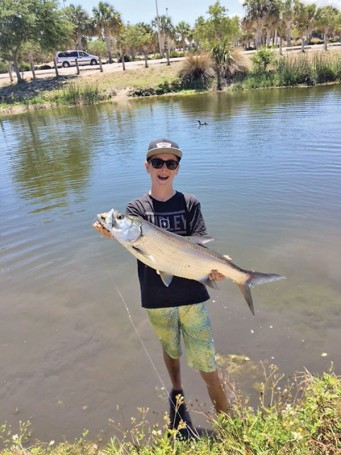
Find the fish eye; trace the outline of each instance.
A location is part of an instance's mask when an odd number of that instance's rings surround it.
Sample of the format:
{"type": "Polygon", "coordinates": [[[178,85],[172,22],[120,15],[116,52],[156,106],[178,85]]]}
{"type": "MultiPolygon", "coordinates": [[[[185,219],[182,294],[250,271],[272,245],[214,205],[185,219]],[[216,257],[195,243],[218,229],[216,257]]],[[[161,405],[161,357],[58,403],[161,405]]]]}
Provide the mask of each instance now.
{"type": "Polygon", "coordinates": [[[124,215],[120,214],[119,213],[116,217],[117,220],[123,220],[124,219],[124,215]]]}

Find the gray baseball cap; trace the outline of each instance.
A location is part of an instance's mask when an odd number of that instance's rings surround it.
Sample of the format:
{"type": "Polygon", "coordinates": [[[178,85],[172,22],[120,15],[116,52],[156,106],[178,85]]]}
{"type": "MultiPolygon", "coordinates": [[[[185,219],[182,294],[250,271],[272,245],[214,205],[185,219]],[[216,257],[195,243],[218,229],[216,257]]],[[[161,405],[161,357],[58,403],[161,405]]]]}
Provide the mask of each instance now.
{"type": "Polygon", "coordinates": [[[178,160],[180,160],[182,156],[182,152],[179,147],[177,143],[169,139],[159,139],[151,141],[148,147],[146,158],[147,160],[151,158],[156,155],[169,153],[174,155],[180,159],[178,160]]]}

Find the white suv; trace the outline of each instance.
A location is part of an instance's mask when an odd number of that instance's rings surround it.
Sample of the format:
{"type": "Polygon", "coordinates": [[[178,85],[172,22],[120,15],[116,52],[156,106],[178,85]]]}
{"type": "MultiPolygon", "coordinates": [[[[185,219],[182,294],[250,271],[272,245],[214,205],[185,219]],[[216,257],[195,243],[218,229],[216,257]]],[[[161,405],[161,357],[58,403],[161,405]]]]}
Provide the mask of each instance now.
{"type": "Polygon", "coordinates": [[[71,51],[61,51],[56,53],[56,57],[57,67],[61,66],[65,68],[72,65],[76,65],[76,58],[79,65],[95,65],[99,63],[99,57],[90,54],[84,51],[73,50],[71,51]]]}

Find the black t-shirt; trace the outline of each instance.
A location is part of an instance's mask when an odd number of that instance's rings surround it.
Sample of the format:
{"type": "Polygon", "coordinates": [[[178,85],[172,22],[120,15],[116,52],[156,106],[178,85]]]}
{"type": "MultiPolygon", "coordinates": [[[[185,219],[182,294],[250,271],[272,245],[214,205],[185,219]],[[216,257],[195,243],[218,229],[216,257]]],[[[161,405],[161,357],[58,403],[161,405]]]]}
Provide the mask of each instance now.
{"type": "MultiPolygon", "coordinates": [[[[141,198],[130,202],[127,207],[126,214],[131,215],[138,216],[162,228],[182,236],[189,236],[193,235],[202,236],[207,234],[205,223],[202,215],[199,201],[193,195],[176,192],[172,198],[164,202],[159,201],[147,194],[141,198]]],[[[138,261],[138,275],[140,284],[142,307],[147,308],[156,308],[175,307],[185,305],[200,303],[210,299],[205,285],[196,281],[178,277],[174,277],[169,287],[165,286],[160,277],[155,270],[138,261]]]]}

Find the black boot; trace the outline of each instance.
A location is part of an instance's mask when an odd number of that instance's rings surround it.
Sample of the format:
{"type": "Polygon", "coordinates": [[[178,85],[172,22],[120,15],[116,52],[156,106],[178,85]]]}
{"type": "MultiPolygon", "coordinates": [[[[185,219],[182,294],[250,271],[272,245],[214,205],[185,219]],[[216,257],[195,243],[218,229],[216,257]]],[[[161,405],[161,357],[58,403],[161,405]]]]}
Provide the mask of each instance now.
{"type": "Polygon", "coordinates": [[[169,396],[169,403],[170,407],[169,418],[170,420],[169,429],[178,429],[181,421],[185,423],[186,427],[179,430],[180,437],[187,439],[194,437],[197,437],[197,432],[193,426],[189,412],[186,404],[184,400],[184,395],[183,390],[175,390],[173,388],[169,396]]]}

